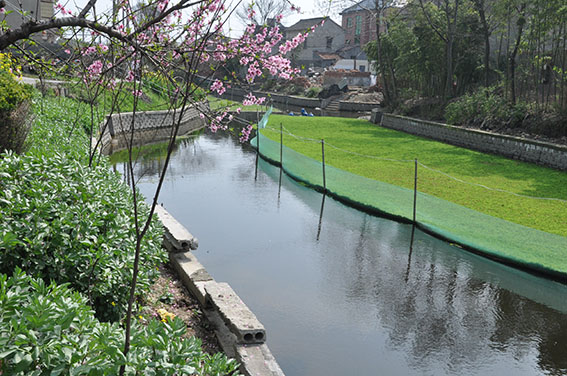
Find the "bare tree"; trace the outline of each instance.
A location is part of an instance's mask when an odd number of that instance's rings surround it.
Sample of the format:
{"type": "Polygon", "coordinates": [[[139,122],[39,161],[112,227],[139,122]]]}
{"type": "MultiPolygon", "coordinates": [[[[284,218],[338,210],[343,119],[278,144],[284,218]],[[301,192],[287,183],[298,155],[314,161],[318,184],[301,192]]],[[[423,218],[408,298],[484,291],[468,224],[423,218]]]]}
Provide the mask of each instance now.
{"type": "Polygon", "coordinates": [[[246,24],[251,22],[256,25],[263,25],[268,24],[268,20],[275,19],[280,15],[285,16],[291,13],[291,6],[286,0],[254,0],[248,3],[242,3],[240,7],[236,11],[236,15],[242,22],[246,24]]]}

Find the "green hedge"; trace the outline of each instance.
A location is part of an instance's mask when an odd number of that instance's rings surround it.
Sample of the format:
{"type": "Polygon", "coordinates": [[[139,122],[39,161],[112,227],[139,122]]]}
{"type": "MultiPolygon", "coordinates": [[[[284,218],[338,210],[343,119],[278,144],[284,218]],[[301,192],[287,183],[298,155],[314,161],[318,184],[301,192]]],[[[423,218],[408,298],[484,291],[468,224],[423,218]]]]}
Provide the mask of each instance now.
{"type": "Polygon", "coordinates": [[[10,150],[19,153],[25,151],[26,139],[30,128],[29,115],[29,104],[33,90],[30,86],[18,83],[14,79],[9,73],[0,71],[0,152],[10,150]]]}
{"type": "Polygon", "coordinates": [[[528,110],[525,103],[519,103],[512,105],[503,97],[499,94],[497,88],[493,87],[489,88],[483,88],[471,93],[466,94],[459,98],[454,102],[448,104],[445,110],[445,117],[448,124],[457,125],[484,125],[491,126],[495,124],[505,124],[511,127],[520,125],[528,110]]]}
{"type": "MultiPolygon", "coordinates": [[[[99,318],[114,321],[122,317],[126,308],[134,258],[136,238],[133,219],[133,206],[129,189],[106,164],[90,168],[78,161],[61,154],[53,154],[49,158],[26,155],[5,154],[0,160],[0,273],[9,273],[18,267],[47,281],[69,282],[73,288],[87,295],[99,318]]],[[[138,291],[141,295],[148,290],[152,279],[157,275],[156,267],[167,257],[161,247],[162,228],[155,219],[142,243],[138,291]]],[[[141,202],[138,209],[142,219],[148,212],[148,207],[141,202]]]]}
{"type": "Polygon", "coordinates": [[[53,283],[48,285],[41,279],[35,279],[17,269],[12,278],[0,273],[0,374],[19,376],[62,375],[117,375],[121,365],[126,365],[126,375],[236,375],[237,363],[220,354],[209,355],[202,352],[200,340],[194,337],[182,338],[186,329],[185,325],[179,318],[164,323],[152,318],[146,326],[135,322],[132,328],[132,343],[127,358],[122,352],[125,331],[117,324],[101,323],[95,318],[84,297],[66,286],[53,283]]]}
{"type": "Polygon", "coordinates": [[[32,94],[32,90],[31,86],[18,83],[9,73],[0,71],[0,113],[10,112],[13,110],[23,102],[31,99],[32,94]]]}

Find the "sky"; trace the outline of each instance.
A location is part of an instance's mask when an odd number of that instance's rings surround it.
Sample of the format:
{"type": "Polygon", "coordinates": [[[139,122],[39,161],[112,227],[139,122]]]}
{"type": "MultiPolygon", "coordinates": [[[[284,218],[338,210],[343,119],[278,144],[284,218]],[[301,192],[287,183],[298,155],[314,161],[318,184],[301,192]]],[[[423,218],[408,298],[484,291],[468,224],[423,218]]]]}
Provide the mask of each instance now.
{"type": "MultiPolygon", "coordinates": [[[[330,0],[290,0],[292,4],[297,6],[302,10],[299,14],[294,12],[284,17],[281,23],[285,26],[290,26],[302,19],[326,16],[328,12],[322,4],[326,4],[330,0]]],[[[234,37],[240,36],[243,32],[246,26],[234,15],[229,19],[224,31],[234,37]]],[[[82,9],[88,0],[58,0],[59,3],[63,5],[68,9],[74,11],[77,9],[82,9]]],[[[112,0],[97,0],[97,12],[105,11],[104,13],[111,11],[112,7],[112,0]]],[[[336,12],[330,15],[333,20],[340,24],[340,17],[336,12]]],[[[354,0],[332,0],[334,4],[356,1],[354,0]]],[[[232,5],[237,4],[237,0],[227,0],[227,5],[232,5]]],[[[242,3],[248,3],[252,0],[242,0],[242,3]]],[[[131,0],[136,4],[139,0],[131,0]]]]}

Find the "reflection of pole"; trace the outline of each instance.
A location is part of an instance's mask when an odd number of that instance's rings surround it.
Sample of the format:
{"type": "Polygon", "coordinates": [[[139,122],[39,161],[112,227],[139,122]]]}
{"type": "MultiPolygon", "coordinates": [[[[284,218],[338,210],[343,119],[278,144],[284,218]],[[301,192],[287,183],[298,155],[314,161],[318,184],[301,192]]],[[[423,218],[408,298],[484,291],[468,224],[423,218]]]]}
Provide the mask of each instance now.
{"type": "Polygon", "coordinates": [[[255,165],[255,173],[254,180],[257,180],[258,165],[259,159],[259,155],[257,152],[256,156],[255,165]]]}
{"type": "Polygon", "coordinates": [[[410,244],[410,252],[412,251],[413,245],[414,237],[416,222],[416,210],[417,190],[418,168],[418,161],[419,160],[415,159],[415,164],[414,185],[414,192],[413,209],[413,213],[412,230],[410,244]]]}
{"type": "Polygon", "coordinates": [[[324,192],[321,205],[320,215],[319,219],[317,235],[316,240],[319,241],[322,227],[322,220],[324,208],[325,198],[326,198],[326,194],[324,192]]]}
{"type": "Polygon", "coordinates": [[[280,168],[279,180],[278,191],[278,197],[277,206],[279,210],[280,204],[281,191],[282,175],[282,169],[280,168]]]}
{"type": "Polygon", "coordinates": [[[321,140],[322,148],[322,167],[323,179],[323,183],[324,193],[328,192],[327,191],[326,187],[326,183],[325,164],[325,160],[324,143],[324,139],[321,140]]]}
{"type": "Polygon", "coordinates": [[[260,131],[259,124],[257,124],[257,138],[256,136],[257,140],[257,153],[260,153],[259,138],[260,140],[260,131]]]}

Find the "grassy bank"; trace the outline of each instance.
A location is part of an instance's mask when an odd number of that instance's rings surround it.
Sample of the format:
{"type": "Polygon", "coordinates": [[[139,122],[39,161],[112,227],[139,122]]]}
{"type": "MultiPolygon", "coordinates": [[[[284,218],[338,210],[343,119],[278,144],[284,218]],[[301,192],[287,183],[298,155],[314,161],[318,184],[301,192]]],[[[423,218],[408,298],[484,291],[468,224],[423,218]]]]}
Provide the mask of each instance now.
{"type": "MultiPolygon", "coordinates": [[[[567,203],[553,200],[542,200],[516,196],[521,195],[550,198],[567,199],[567,173],[465,149],[378,127],[364,120],[321,117],[310,118],[272,115],[268,127],[262,134],[279,142],[279,126],[281,122],[286,130],[295,135],[316,140],[325,139],[327,146],[325,150],[326,163],[361,176],[411,189],[414,183],[414,158],[427,167],[418,167],[418,186],[420,191],[492,216],[554,234],[567,236],[567,203]],[[479,185],[493,188],[487,189],[479,185]]],[[[321,143],[284,134],[284,145],[312,158],[321,160],[321,143]]]]}

